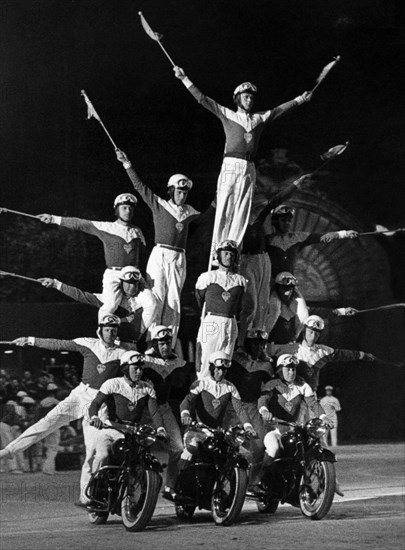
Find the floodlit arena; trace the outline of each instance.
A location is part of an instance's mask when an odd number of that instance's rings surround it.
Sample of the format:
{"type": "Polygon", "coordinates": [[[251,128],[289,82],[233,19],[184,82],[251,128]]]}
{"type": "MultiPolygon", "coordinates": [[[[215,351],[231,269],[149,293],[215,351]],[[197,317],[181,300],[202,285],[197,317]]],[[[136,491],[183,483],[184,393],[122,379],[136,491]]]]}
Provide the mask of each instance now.
{"type": "Polygon", "coordinates": [[[232,1],[92,0],[3,0],[1,4],[2,146],[0,209],[0,549],[5,550],[132,548],[136,545],[177,550],[202,547],[238,550],[253,548],[396,549],[403,546],[405,346],[405,167],[403,145],[405,114],[402,73],[405,59],[403,15],[397,0],[232,1]]]}

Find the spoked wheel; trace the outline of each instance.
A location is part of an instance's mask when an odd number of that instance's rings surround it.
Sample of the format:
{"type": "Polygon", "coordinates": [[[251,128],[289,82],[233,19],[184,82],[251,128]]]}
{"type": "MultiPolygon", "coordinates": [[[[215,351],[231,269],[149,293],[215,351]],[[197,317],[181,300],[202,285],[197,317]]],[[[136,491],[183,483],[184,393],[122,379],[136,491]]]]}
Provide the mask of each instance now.
{"type": "Polygon", "coordinates": [[[105,524],[109,515],[109,512],[89,512],[88,514],[89,520],[91,524],[98,525],[105,524]]]}
{"type": "Polygon", "coordinates": [[[246,490],[248,481],[246,470],[235,466],[231,471],[228,477],[224,480],[222,484],[215,487],[211,501],[211,509],[214,520],[217,525],[228,526],[235,522],[241,512],[245,498],[246,490]]]}
{"type": "Polygon", "coordinates": [[[279,500],[275,498],[267,497],[263,497],[261,500],[256,503],[258,511],[261,513],[268,513],[272,514],[276,512],[277,509],[279,504],[279,500]]]}
{"type": "Polygon", "coordinates": [[[154,512],[161,484],[161,477],[157,472],[149,470],[138,470],[138,475],[130,477],[128,484],[125,490],[121,505],[121,512],[123,524],[128,531],[135,532],[143,530],[150,520],[154,512]]]}
{"type": "Polygon", "coordinates": [[[176,503],[175,508],[176,514],[178,519],[182,521],[190,521],[192,518],[194,514],[196,507],[191,505],[177,505],[176,503]]]}
{"type": "Polygon", "coordinates": [[[307,463],[306,468],[307,486],[303,475],[301,482],[299,497],[301,511],[304,516],[312,520],[321,520],[329,511],[333,501],[335,489],[335,479],[336,477],[334,464],[329,462],[322,462],[314,459],[307,463]]]}

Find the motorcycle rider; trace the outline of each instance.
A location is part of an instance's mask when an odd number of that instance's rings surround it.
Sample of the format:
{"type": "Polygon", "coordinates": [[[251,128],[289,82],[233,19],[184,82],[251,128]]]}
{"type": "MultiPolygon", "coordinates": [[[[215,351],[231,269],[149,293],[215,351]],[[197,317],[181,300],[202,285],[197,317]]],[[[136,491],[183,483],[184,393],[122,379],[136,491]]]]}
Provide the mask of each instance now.
{"type": "MultiPolygon", "coordinates": [[[[222,351],[216,351],[211,354],[209,361],[209,371],[210,375],[196,381],[192,385],[189,392],[180,405],[181,421],[184,427],[190,425],[192,421],[191,410],[195,408],[195,414],[198,421],[212,428],[223,427],[226,422],[226,418],[229,413],[235,412],[239,420],[243,425],[248,437],[256,437],[256,433],[253,427],[248,414],[243,406],[237,388],[225,378],[226,373],[231,366],[231,357],[222,351]]],[[[191,453],[184,448],[179,461],[179,471],[183,470],[188,464],[192,457],[191,453]]],[[[171,496],[175,498],[175,492],[171,496]]]]}
{"type": "Polygon", "coordinates": [[[250,440],[248,445],[251,453],[250,460],[252,467],[250,474],[252,480],[256,478],[258,470],[260,470],[264,452],[264,446],[263,441],[265,434],[264,424],[257,407],[257,401],[260,396],[262,385],[268,382],[273,377],[274,373],[271,359],[264,352],[268,336],[266,332],[256,328],[248,331],[245,340],[243,348],[239,348],[234,354],[232,360],[232,366],[226,378],[234,384],[240,395],[243,409],[245,410],[251,420],[253,427],[259,438],[250,440]]]}
{"type": "Polygon", "coordinates": [[[140,422],[145,408],[147,407],[154,426],[161,437],[166,438],[166,431],[163,427],[163,421],[157,404],[155,391],[151,383],[143,379],[143,375],[145,364],[144,356],[139,351],[127,351],[121,357],[120,363],[122,376],[110,379],[103,383],[101,387],[89,408],[90,424],[99,430],[96,441],[96,452],[93,464],[93,472],[97,471],[100,467],[108,463],[110,449],[116,440],[123,438],[123,434],[115,429],[101,429],[110,421],[121,422],[130,421],[134,423],[140,422]],[[105,422],[97,415],[104,402],[107,404],[107,418],[105,422]]]}
{"type": "MultiPolygon", "coordinates": [[[[282,354],[277,361],[277,378],[269,382],[264,386],[258,402],[259,412],[265,422],[270,423],[273,417],[292,422],[300,422],[306,412],[301,406],[304,401],[307,406],[310,418],[318,417],[324,420],[328,419],[317,401],[314,393],[309,384],[296,376],[298,360],[293,354],[282,354]]],[[[281,435],[288,431],[288,427],[280,425],[273,425],[264,437],[265,454],[257,484],[252,488],[255,493],[265,492],[261,481],[266,478],[269,468],[282,449],[281,440],[281,435]]]]}
{"type": "Polygon", "coordinates": [[[0,451],[0,458],[6,457],[11,458],[19,451],[23,451],[70,422],[79,419],[83,419],[83,431],[86,450],[86,456],[82,467],[80,483],[81,492],[80,499],[75,505],[86,507],[86,499],[84,492],[89,480],[94,456],[94,443],[97,432],[90,424],[90,420],[88,416],[88,408],[103,383],[110,378],[115,377],[119,371],[120,359],[127,349],[116,343],[120,320],[115,314],[108,314],[101,320],[97,333],[98,338],[79,338],[71,340],[48,339],[32,337],[20,337],[14,340],[13,344],[19,346],[33,346],[55,351],[63,350],[80,353],[84,356],[82,381],[64,400],[60,402],[43,418],[29,428],[0,451]]]}
{"type": "Polygon", "coordinates": [[[183,449],[183,441],[178,423],[169,402],[171,385],[174,377],[180,369],[185,367],[186,361],[178,357],[172,350],[173,333],[171,328],[163,325],[156,325],[151,332],[151,341],[152,347],[145,352],[145,364],[144,377],[152,383],[156,393],[156,397],[160,414],[163,420],[163,425],[167,433],[168,466],[167,464],[165,485],[162,496],[171,500],[171,494],[174,490],[175,483],[177,478],[177,464],[183,449]]]}

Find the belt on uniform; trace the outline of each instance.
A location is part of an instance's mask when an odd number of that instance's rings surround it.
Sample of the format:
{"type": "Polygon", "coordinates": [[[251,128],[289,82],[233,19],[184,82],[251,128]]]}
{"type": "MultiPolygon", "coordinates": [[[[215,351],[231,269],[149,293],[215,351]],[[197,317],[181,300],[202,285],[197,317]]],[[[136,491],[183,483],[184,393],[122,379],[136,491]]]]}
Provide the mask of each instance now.
{"type": "Polygon", "coordinates": [[[228,152],[224,154],[224,158],[228,157],[241,159],[251,162],[255,161],[254,160],[254,155],[251,153],[247,152],[243,153],[237,152],[228,152]]]}
{"type": "Polygon", "coordinates": [[[173,246],[164,244],[159,244],[158,242],[155,246],[168,249],[171,250],[179,252],[181,252],[185,253],[185,249],[178,247],[173,246]]]}
{"type": "Polygon", "coordinates": [[[109,269],[117,271],[121,271],[122,267],[110,266],[112,267],[107,267],[107,269],[109,269]]]}
{"type": "Polygon", "coordinates": [[[224,313],[220,313],[208,312],[208,315],[224,317],[229,318],[235,318],[235,315],[224,313]]]}

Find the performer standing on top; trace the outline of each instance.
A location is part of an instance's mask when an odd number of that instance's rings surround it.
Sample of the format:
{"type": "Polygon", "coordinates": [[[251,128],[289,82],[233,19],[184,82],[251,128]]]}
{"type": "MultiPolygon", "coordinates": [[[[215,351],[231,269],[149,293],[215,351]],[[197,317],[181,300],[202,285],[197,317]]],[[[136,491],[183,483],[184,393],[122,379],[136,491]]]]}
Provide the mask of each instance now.
{"type": "Polygon", "coordinates": [[[217,207],[212,242],[211,255],[213,255],[219,243],[226,239],[234,240],[240,247],[249,219],[256,178],[254,160],[258,147],[261,134],[267,124],[311,99],[311,92],[305,92],[300,96],[273,109],[256,113],[252,112],[257,91],[256,86],[249,82],[244,82],[235,89],[233,95],[233,100],[237,108],[236,112],[220,105],[203,94],[189,79],[181,68],[174,67],[175,76],[180,79],[197,101],[219,118],[223,125],[226,137],[224,157],[217,188],[217,207]]]}
{"type": "Polygon", "coordinates": [[[107,267],[103,277],[103,292],[101,300],[102,305],[99,311],[99,320],[116,310],[122,299],[122,294],[120,274],[122,268],[128,265],[137,266],[139,262],[139,243],[146,244],[144,236],[140,228],[131,224],[137,199],[131,193],[124,193],[117,196],[114,201],[114,212],[117,219],[115,222],[103,222],[86,220],[74,217],[64,217],[47,214],[41,214],[37,216],[43,223],[54,224],[91,234],[99,238],[103,242],[105,258],[107,267]]]}
{"type": "Polygon", "coordinates": [[[197,337],[196,369],[199,380],[209,374],[209,358],[214,351],[221,351],[232,356],[238,333],[237,320],[240,314],[242,300],[247,284],[247,280],[235,271],[238,264],[238,249],[235,241],[227,240],[220,244],[216,251],[219,269],[202,273],[197,280],[195,288],[195,296],[199,307],[202,312],[201,322],[197,337]]]}
{"type": "Polygon", "coordinates": [[[186,202],[188,194],[193,185],[192,181],[183,174],[175,174],[170,177],[167,186],[170,199],[165,200],[155,194],[141,181],[124,152],[116,150],[117,158],[123,165],[136,190],[152,211],[155,233],[155,240],[156,244],[151,253],[146,269],[148,282],[160,302],[156,323],[172,327],[173,338],[172,345],[175,346],[180,320],[180,296],[186,277],[186,263],[185,250],[187,242],[189,225],[202,215],[186,202]]]}

